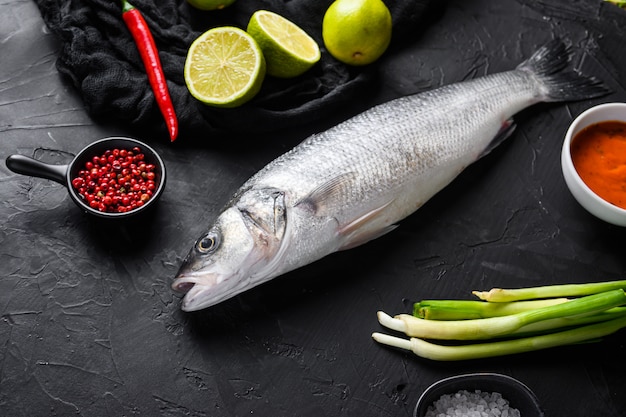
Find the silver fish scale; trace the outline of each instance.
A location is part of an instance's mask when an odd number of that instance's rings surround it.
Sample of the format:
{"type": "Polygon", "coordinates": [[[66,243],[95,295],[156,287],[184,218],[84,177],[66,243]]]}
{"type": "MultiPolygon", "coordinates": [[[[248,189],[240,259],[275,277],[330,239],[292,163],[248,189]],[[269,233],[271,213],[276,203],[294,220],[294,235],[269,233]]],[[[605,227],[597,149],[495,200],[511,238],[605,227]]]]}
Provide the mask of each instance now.
{"type": "Polygon", "coordinates": [[[344,122],[327,131],[310,137],[292,150],[278,158],[250,179],[247,186],[270,186],[285,190],[293,205],[322,185],[343,174],[346,180],[336,187],[333,198],[324,202],[326,210],[333,213],[340,222],[349,221],[394,199],[397,212],[390,221],[396,221],[411,213],[480,156],[500,130],[503,123],[520,110],[542,99],[543,94],[532,74],[524,70],[515,70],[444,87],[416,95],[400,98],[375,107],[344,122]]]}

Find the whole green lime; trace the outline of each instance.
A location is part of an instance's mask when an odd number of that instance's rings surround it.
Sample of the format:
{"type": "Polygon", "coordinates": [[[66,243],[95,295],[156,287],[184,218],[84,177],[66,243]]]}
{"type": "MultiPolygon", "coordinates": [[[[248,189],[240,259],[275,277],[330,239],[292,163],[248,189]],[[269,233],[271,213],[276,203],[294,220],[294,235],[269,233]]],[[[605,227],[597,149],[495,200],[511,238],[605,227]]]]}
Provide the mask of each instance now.
{"type": "Polygon", "coordinates": [[[382,0],[335,0],[327,10],[323,18],[322,35],[325,46],[331,55],[340,61],[352,65],[365,65],[376,61],[385,51],[390,44],[392,31],[392,18],[389,10],[382,0]]]}
{"type": "Polygon", "coordinates": [[[203,10],[217,10],[222,9],[229,6],[237,0],[186,0],[190,5],[198,9],[203,10]]]}

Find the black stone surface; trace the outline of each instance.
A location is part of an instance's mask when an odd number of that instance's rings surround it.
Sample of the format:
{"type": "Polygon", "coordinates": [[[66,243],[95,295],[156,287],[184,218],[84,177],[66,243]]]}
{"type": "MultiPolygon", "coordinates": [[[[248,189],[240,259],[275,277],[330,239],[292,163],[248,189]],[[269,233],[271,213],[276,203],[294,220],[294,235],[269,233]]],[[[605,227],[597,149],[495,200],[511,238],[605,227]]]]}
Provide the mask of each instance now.
{"type": "Polygon", "coordinates": [[[603,1],[449,0],[440,19],[406,47],[393,49],[376,65],[381,75],[345,112],[315,125],[259,137],[182,137],[174,144],[144,136],[142,132],[111,121],[93,120],[71,86],[54,67],[59,44],[47,30],[33,1],[7,0],[0,16],[0,158],[19,153],[62,164],[91,141],[114,135],[129,135],[149,142],[163,157],[169,171],[167,189],[152,216],[132,224],[112,225],[87,217],[72,203],[65,188],[51,181],[17,175],[0,165],[0,416],[409,416],[424,389],[439,378],[476,371],[500,372],[518,378],[533,389],[548,416],[626,416],[626,331],[618,332],[599,343],[571,346],[508,357],[442,364],[377,345],[369,335],[381,329],[376,320],[377,309],[393,314],[410,311],[410,302],[427,298],[471,298],[470,290],[617,279],[625,276],[624,229],[598,221],[580,207],[567,190],[558,164],[562,140],[570,120],[595,103],[625,100],[626,58],[624,54],[626,12],[603,1]],[[169,285],[189,247],[240,184],[262,166],[309,135],[374,104],[398,96],[514,67],[537,47],[556,35],[572,41],[575,66],[603,80],[615,92],[595,101],[535,106],[517,116],[518,129],[508,142],[470,168],[391,234],[357,249],[333,255],[206,310],[189,314],[180,311],[180,295],[172,293],[169,285]]]}

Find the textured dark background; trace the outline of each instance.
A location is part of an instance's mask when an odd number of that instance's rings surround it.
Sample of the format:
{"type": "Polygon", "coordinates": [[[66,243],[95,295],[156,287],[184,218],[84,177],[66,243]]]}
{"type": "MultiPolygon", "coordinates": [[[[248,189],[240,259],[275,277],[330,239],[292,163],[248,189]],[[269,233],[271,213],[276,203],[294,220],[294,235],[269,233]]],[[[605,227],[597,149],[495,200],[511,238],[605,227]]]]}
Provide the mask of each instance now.
{"type": "Polygon", "coordinates": [[[548,416],[626,416],[626,331],[599,342],[501,358],[457,363],[434,363],[375,344],[369,336],[380,329],[374,313],[380,309],[392,314],[410,311],[410,301],[426,298],[469,298],[470,290],[623,278],[626,264],[623,249],[624,229],[605,224],[587,214],[568,193],[559,166],[560,145],[570,120],[588,107],[599,102],[624,101],[626,12],[602,1],[458,0],[448,1],[442,15],[409,44],[392,50],[370,71],[379,72],[341,114],[290,131],[248,136],[244,142],[227,134],[184,137],[172,145],[125,124],[91,118],[73,86],[54,66],[61,45],[45,26],[33,0],[7,0],[0,16],[0,158],[17,152],[60,164],[91,141],[110,135],[132,135],[150,142],[164,156],[170,176],[166,191],[152,217],[125,227],[102,225],[80,212],[61,185],[49,181],[16,175],[0,164],[0,415],[7,416],[340,416],[409,416],[424,388],[442,377],[475,371],[501,372],[526,382],[536,393],[548,416]],[[604,80],[615,93],[593,102],[535,106],[517,116],[518,129],[510,141],[473,166],[391,234],[362,247],[327,258],[207,310],[189,314],[180,311],[180,296],[171,292],[170,283],[188,249],[239,185],[266,163],[307,136],[365,108],[397,96],[511,68],[553,36],[565,37],[573,43],[575,66],[604,80]]]}

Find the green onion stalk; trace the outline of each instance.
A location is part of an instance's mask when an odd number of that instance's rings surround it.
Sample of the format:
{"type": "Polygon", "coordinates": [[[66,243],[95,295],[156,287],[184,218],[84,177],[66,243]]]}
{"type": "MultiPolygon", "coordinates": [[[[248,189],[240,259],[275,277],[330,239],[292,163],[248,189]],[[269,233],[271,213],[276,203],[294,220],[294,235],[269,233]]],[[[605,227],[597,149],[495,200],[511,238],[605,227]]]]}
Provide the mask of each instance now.
{"type": "Polygon", "coordinates": [[[492,302],[507,302],[523,300],[540,299],[559,297],[569,297],[589,295],[616,289],[626,290],[626,280],[620,280],[618,281],[613,281],[594,283],[554,285],[515,289],[508,289],[494,288],[489,291],[472,291],[473,294],[482,300],[492,302]]]}
{"type": "Polygon", "coordinates": [[[423,300],[414,304],[413,316],[431,320],[457,320],[474,319],[503,316],[514,314],[539,308],[564,303],[570,299],[562,297],[542,300],[534,300],[496,303],[472,300],[423,300]]]}
{"type": "Polygon", "coordinates": [[[626,8],[626,1],[618,0],[605,0],[606,2],[611,3],[617,6],[622,8],[626,8]]]}

